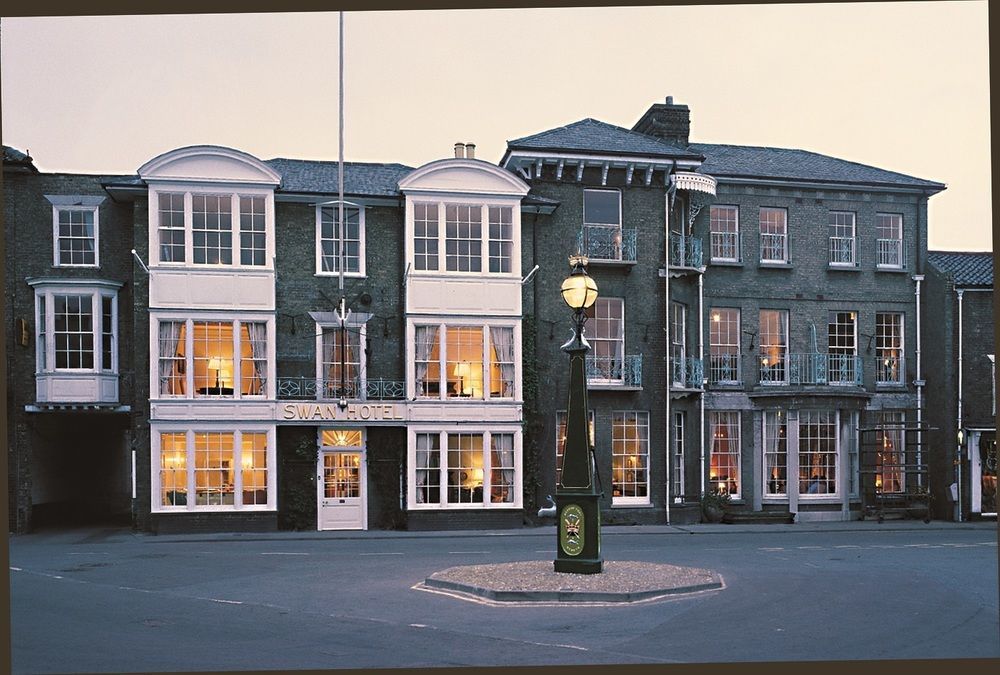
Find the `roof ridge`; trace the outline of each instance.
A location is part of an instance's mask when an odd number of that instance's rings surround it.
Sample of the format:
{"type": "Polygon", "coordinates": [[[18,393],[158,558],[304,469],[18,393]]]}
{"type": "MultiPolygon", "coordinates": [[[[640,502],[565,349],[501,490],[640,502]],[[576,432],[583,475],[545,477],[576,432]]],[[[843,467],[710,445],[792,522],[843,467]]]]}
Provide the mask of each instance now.
{"type": "MultiPolygon", "coordinates": [[[[306,159],[287,157],[274,157],[263,162],[282,161],[312,163],[335,165],[339,164],[339,160],[328,160],[306,159]]],[[[344,161],[344,165],[373,166],[394,166],[407,169],[411,169],[413,167],[396,162],[376,162],[354,161],[344,161]]]]}

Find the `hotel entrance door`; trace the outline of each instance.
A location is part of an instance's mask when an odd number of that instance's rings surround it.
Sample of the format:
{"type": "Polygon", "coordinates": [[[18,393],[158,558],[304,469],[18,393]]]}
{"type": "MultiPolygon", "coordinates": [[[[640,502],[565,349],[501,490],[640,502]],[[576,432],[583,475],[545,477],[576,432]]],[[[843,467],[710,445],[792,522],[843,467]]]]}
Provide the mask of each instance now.
{"type": "Polygon", "coordinates": [[[318,526],[318,530],[367,529],[365,453],[361,431],[321,430],[317,482],[318,526]]]}

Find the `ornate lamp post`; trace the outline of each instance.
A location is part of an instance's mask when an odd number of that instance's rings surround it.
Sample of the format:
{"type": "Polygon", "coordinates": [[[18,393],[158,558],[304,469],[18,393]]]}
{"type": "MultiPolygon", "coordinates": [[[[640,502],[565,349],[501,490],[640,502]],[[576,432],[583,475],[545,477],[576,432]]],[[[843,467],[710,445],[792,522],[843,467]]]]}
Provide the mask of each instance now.
{"type": "Polygon", "coordinates": [[[603,564],[600,551],[600,522],[599,497],[594,480],[594,467],[590,451],[585,356],[591,347],[583,336],[585,318],[584,311],[596,301],[598,294],[597,283],[586,273],[587,257],[575,256],[570,258],[572,273],[562,282],[561,291],[563,299],[574,312],[574,335],[562,348],[570,357],[570,379],[565,446],[560,479],[556,486],[557,556],[554,562],[554,571],[584,574],[601,573],[603,564]]]}

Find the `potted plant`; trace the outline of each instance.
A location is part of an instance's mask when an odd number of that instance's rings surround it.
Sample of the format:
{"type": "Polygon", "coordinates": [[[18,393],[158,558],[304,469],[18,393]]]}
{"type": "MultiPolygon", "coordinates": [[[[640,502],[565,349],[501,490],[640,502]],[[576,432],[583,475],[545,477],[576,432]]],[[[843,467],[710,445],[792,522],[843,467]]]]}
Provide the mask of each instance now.
{"type": "Polygon", "coordinates": [[[725,491],[717,489],[713,489],[702,496],[700,502],[704,520],[711,523],[716,523],[721,522],[725,511],[731,500],[729,493],[725,491]]]}

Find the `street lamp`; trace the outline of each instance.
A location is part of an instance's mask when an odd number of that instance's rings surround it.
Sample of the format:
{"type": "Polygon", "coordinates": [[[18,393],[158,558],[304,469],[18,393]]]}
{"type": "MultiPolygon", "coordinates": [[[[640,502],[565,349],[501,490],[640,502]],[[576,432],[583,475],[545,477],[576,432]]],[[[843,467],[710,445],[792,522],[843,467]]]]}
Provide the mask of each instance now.
{"type": "Polygon", "coordinates": [[[600,552],[600,522],[599,497],[594,480],[594,467],[590,450],[585,358],[590,346],[584,337],[585,309],[593,305],[598,296],[597,283],[586,273],[587,257],[575,256],[570,258],[572,273],[562,282],[561,291],[563,299],[574,312],[574,335],[561,348],[570,355],[570,378],[565,447],[560,478],[556,486],[557,554],[554,564],[554,571],[583,574],[601,573],[603,564],[600,552]]]}

